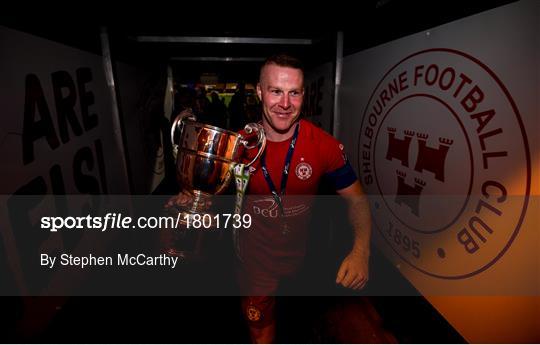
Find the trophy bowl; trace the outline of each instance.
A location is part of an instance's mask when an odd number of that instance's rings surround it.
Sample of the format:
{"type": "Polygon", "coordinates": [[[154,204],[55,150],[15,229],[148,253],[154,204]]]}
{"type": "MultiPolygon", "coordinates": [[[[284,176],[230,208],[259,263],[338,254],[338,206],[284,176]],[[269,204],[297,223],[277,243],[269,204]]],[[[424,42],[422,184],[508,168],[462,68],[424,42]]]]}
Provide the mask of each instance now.
{"type": "MultiPolygon", "coordinates": [[[[180,185],[181,193],[192,196],[192,200],[187,205],[179,208],[181,226],[185,227],[188,223],[189,218],[197,214],[211,214],[207,206],[212,196],[222,194],[228,187],[234,175],[232,170],[236,164],[243,163],[243,152],[251,149],[258,148],[257,154],[246,166],[248,167],[256,161],[264,150],[266,143],[266,138],[261,124],[251,123],[246,125],[242,134],[238,133],[196,121],[196,117],[188,110],[180,113],[172,124],[171,133],[171,139],[176,155],[176,170],[177,180],[180,185]]],[[[198,252],[200,248],[191,249],[187,252],[185,249],[169,248],[166,252],[170,255],[186,256],[198,252]]],[[[200,246],[202,234],[197,234],[195,242],[200,246]]],[[[182,229],[179,231],[187,231],[190,229],[182,229]]],[[[182,238],[186,238],[185,233],[182,238]]]]}
{"type": "Polygon", "coordinates": [[[183,189],[196,193],[201,193],[209,195],[221,194],[223,190],[229,184],[231,177],[230,169],[233,164],[239,160],[238,153],[241,143],[242,138],[239,134],[216,127],[193,121],[187,121],[182,125],[183,129],[181,133],[178,147],[177,162],[177,178],[183,189]]]}

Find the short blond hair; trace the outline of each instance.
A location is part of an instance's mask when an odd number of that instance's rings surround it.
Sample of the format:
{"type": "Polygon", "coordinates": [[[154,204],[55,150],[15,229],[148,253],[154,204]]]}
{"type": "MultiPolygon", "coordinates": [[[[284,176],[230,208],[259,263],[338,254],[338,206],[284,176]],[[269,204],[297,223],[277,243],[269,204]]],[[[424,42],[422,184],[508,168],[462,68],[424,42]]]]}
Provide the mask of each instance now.
{"type": "Polygon", "coordinates": [[[288,67],[301,70],[302,74],[304,74],[304,65],[302,61],[298,58],[286,53],[280,53],[271,56],[267,58],[260,68],[259,81],[261,80],[261,76],[264,68],[265,67],[272,64],[283,67],[288,67]]]}

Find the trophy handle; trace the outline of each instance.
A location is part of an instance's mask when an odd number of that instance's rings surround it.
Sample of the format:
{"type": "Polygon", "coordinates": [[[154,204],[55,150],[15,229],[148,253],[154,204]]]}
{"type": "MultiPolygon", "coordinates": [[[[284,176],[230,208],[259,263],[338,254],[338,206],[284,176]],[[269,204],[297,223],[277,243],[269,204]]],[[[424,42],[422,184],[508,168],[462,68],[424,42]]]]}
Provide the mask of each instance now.
{"type": "Polygon", "coordinates": [[[263,128],[261,124],[255,123],[249,123],[244,127],[244,131],[249,135],[256,131],[257,137],[257,143],[254,145],[249,145],[246,137],[241,137],[241,142],[246,149],[251,149],[261,146],[254,159],[246,165],[248,167],[258,160],[262,153],[263,153],[266,146],[266,136],[263,128]]]}
{"type": "Polygon", "coordinates": [[[181,134],[184,125],[183,121],[186,119],[190,119],[191,120],[196,121],[196,116],[195,116],[190,108],[188,108],[179,113],[175,119],[172,125],[171,130],[171,139],[173,150],[176,153],[178,150],[178,146],[175,141],[175,135],[177,130],[177,128],[181,134]]]}

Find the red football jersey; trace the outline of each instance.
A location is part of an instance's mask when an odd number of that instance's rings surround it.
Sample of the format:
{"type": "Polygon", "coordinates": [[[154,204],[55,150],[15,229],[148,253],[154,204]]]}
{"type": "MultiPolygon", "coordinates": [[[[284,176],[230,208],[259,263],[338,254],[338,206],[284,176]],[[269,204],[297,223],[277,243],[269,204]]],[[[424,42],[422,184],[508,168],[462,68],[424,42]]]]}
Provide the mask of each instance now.
{"type": "MultiPolygon", "coordinates": [[[[263,280],[269,276],[281,276],[293,273],[301,264],[305,255],[308,226],[311,213],[312,202],[323,176],[333,174],[342,180],[336,183],[337,189],[346,187],[355,181],[355,176],[347,162],[342,144],[326,132],[307,121],[301,120],[297,140],[290,164],[285,194],[282,198],[284,216],[281,215],[280,209],[272,196],[270,189],[264,177],[259,160],[250,168],[251,174],[247,194],[245,198],[243,212],[252,215],[252,225],[250,229],[239,231],[239,248],[242,261],[243,274],[247,274],[253,279],[263,280]],[[347,174],[334,174],[343,170],[347,166],[351,173],[347,174]]],[[[282,194],[280,188],[286,157],[292,138],[282,142],[267,142],[266,151],[266,167],[278,193],[282,194]]],[[[268,293],[272,292],[258,291],[268,293]]]]}

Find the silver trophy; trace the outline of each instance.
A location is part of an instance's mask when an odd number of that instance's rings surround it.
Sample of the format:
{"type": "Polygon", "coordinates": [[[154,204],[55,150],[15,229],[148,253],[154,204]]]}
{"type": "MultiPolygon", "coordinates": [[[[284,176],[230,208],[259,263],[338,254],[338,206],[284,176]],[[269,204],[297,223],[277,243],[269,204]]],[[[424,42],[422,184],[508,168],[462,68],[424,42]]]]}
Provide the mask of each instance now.
{"type": "MultiPolygon", "coordinates": [[[[182,226],[187,226],[188,218],[198,214],[209,214],[207,205],[213,195],[222,194],[227,188],[234,177],[233,168],[236,163],[242,163],[244,159],[242,152],[258,148],[257,155],[245,166],[248,167],[260,157],[266,145],[266,138],[261,124],[251,123],[246,125],[244,129],[245,135],[196,121],[196,117],[189,111],[184,111],[177,116],[172,125],[171,136],[174,151],[177,152],[176,163],[176,174],[182,193],[192,196],[190,203],[178,210],[182,226]]],[[[189,255],[199,256],[201,249],[204,231],[190,231],[195,234],[194,244],[183,248],[173,247],[166,250],[167,254],[185,257],[189,255]]],[[[180,236],[187,236],[188,231],[181,229],[180,236]]]]}

